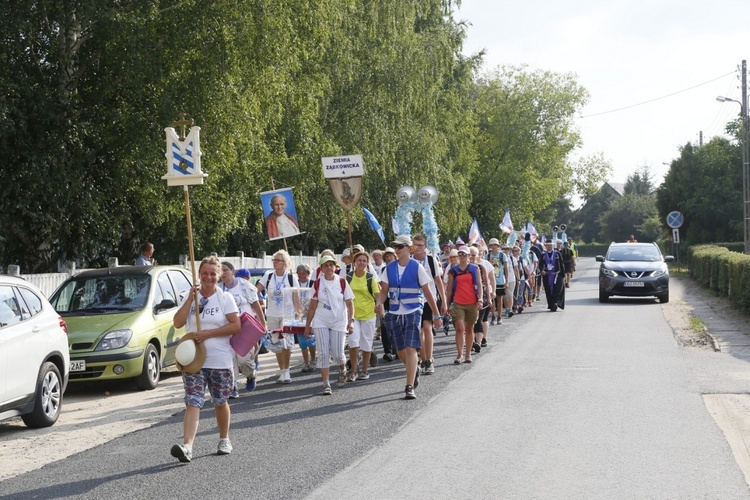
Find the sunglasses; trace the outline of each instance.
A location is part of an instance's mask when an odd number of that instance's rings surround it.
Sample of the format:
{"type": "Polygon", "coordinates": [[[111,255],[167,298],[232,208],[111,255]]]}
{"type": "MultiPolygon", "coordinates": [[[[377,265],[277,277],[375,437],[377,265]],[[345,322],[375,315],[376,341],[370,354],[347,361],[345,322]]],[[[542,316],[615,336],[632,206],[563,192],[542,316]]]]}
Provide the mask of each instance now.
{"type": "Polygon", "coordinates": [[[408,245],[401,244],[397,244],[399,245],[394,245],[394,248],[398,250],[405,248],[408,245]]]}
{"type": "Polygon", "coordinates": [[[460,256],[464,256],[468,255],[467,253],[463,252],[459,252],[458,255],[460,256]]]}
{"type": "Polygon", "coordinates": [[[199,314],[202,314],[204,309],[207,304],[209,300],[208,298],[204,297],[202,297],[199,301],[199,314]]]}

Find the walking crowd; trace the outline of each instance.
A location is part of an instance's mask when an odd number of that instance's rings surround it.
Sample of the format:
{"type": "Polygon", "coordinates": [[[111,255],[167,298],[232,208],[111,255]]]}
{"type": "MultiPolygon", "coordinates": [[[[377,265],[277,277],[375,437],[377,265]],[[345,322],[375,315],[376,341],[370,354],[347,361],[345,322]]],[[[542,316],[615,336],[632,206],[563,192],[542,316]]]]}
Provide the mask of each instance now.
{"type": "Polygon", "coordinates": [[[276,384],[291,384],[290,357],[295,344],[302,350],[303,372],[320,371],[323,396],[333,395],[330,379],[331,364],[336,365],[336,387],[371,379],[370,369],[379,363],[374,344],[380,339],[385,363],[399,359],[405,368],[404,400],[415,399],[421,376],[434,374],[433,339],[440,328],[448,336],[451,324],[455,330],[456,364],[473,363],[473,356],[487,346],[489,325],[497,325],[539,302],[543,288],[549,312],[565,308],[565,290],[575,269],[576,251],[572,240],[545,239],[543,243],[535,235],[511,233],[504,245],[495,237],[486,245],[467,245],[460,239],[445,243],[439,255],[431,255],[427,249],[427,239],[423,234],[397,236],[387,248],[369,253],[360,244],[345,250],[339,263],[331,249],[321,252],[317,270],[301,264],[293,273],[289,254],[282,249],[273,254],[273,267],[254,285],[248,271],[213,257],[204,258],[199,267],[199,281],[181,303],[174,319],[175,328],[185,327],[189,337],[195,341],[201,364],[195,371],[182,368],[186,410],[183,425],[183,443],[172,446],[171,455],[185,463],[192,461],[192,448],[207,389],[214,405],[220,436],[217,454],[231,454],[229,398],[239,397],[239,377],[246,377],[245,390],[254,391],[259,363],[258,356],[271,346],[280,371],[276,384]],[[240,315],[246,313],[256,318],[265,330],[272,332],[273,343],[259,342],[245,357],[235,353],[229,341],[240,329],[240,315]],[[295,331],[285,328],[285,319],[301,317],[304,324],[295,331]],[[288,293],[306,289],[306,294],[288,293]]]}

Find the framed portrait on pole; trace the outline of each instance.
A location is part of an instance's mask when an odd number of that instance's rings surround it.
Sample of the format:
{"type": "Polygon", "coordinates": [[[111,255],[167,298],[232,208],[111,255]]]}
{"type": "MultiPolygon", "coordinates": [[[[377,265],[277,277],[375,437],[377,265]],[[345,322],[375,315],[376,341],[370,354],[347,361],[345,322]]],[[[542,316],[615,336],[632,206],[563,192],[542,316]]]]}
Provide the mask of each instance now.
{"type": "Polygon", "coordinates": [[[285,238],[300,234],[300,229],[293,195],[292,188],[284,188],[260,193],[267,232],[269,240],[285,238]]]}

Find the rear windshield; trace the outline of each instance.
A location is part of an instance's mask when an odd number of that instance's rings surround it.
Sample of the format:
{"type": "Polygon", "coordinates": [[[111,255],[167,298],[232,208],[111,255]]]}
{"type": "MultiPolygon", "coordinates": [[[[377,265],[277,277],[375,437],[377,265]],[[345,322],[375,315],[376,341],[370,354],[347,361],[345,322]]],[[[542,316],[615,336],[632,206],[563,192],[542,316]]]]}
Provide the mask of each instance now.
{"type": "Polygon", "coordinates": [[[647,246],[636,246],[622,245],[624,246],[611,247],[607,255],[607,260],[612,261],[630,261],[653,262],[663,260],[660,252],[657,247],[649,245],[647,246]]]}
{"type": "Polygon", "coordinates": [[[74,278],[69,281],[53,295],[51,302],[57,313],[92,312],[110,312],[140,310],[147,304],[151,275],[141,275],[139,276],[105,276],[93,278],[74,278]]]}

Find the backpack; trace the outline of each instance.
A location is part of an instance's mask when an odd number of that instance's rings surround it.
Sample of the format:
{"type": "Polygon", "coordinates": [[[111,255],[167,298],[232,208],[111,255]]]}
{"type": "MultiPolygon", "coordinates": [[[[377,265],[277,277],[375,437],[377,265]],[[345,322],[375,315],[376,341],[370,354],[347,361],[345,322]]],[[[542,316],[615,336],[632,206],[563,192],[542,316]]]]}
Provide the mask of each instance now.
{"type": "MultiPolygon", "coordinates": [[[[267,290],[270,283],[271,278],[274,273],[275,272],[272,272],[267,275],[266,283],[265,281],[264,289],[267,290]]],[[[290,287],[293,287],[293,277],[292,273],[287,272],[287,275],[290,287]]]]}
{"type": "Polygon", "coordinates": [[[451,297],[455,299],[455,293],[457,285],[457,279],[456,279],[459,274],[464,274],[470,271],[472,278],[472,280],[475,292],[478,296],[478,269],[479,266],[469,263],[465,271],[461,271],[458,265],[453,266],[449,272],[452,271],[455,277],[453,281],[452,288],[452,292],[451,297]]]}
{"type": "MultiPolygon", "coordinates": [[[[373,292],[372,283],[373,275],[367,271],[366,275],[367,283],[367,287],[370,294],[374,299],[375,297],[373,292]]],[[[352,283],[351,282],[353,278],[353,272],[354,271],[350,272],[346,275],[346,279],[348,283],[352,283]]],[[[343,289],[342,292],[343,294],[343,289]]]]}
{"type": "MultiPolygon", "coordinates": [[[[317,278],[313,283],[313,287],[315,291],[315,296],[317,297],[319,291],[319,287],[320,281],[322,277],[317,278]]],[[[346,287],[346,280],[343,278],[339,278],[341,287],[341,291],[342,295],[344,294],[346,287]]]]}

